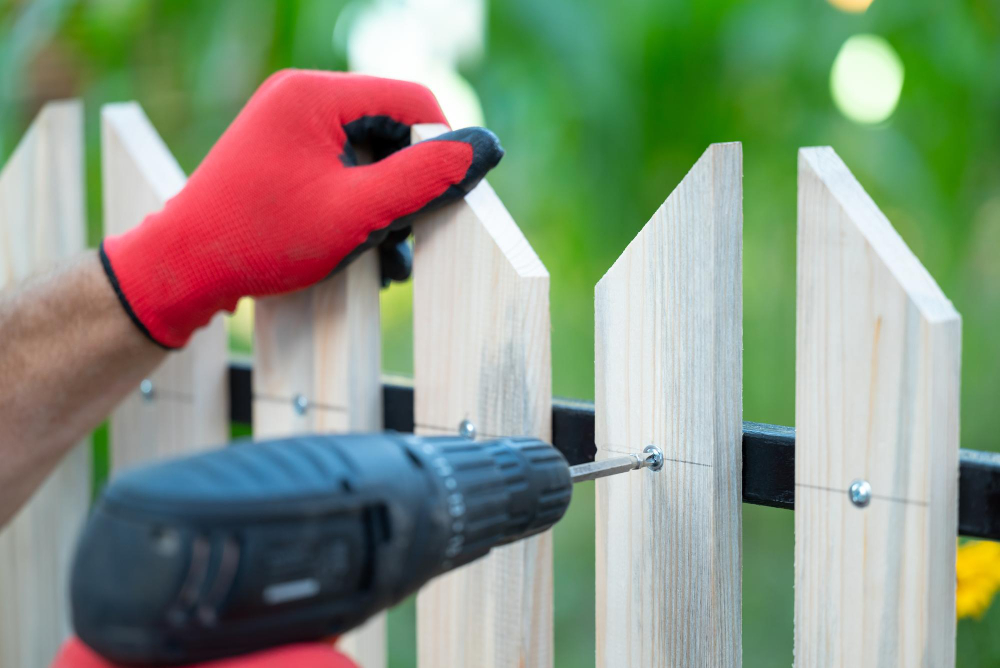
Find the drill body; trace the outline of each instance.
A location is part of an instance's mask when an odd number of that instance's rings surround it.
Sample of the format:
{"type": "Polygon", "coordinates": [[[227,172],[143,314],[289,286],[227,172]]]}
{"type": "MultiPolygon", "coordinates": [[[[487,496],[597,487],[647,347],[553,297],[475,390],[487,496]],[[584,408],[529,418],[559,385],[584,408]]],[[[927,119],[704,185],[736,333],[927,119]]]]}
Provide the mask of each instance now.
{"type": "Polygon", "coordinates": [[[342,634],[409,595],[433,577],[485,555],[492,548],[546,530],[562,517],[573,493],[569,468],[561,453],[545,442],[529,438],[476,441],[455,437],[422,437],[388,433],[347,436],[322,435],[234,445],[220,450],[148,466],[121,475],[109,484],[94,508],[78,546],[71,577],[71,604],[75,631],[84,642],[107,659],[128,665],[175,665],[232,656],[282,644],[342,634]]]}

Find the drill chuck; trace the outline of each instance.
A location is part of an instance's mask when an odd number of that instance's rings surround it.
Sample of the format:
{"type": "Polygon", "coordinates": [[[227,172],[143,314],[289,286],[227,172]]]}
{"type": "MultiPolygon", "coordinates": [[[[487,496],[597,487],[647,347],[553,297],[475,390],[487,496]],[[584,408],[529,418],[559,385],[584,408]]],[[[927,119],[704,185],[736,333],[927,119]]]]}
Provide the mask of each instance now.
{"type": "Polygon", "coordinates": [[[349,436],[321,435],[234,445],[224,449],[136,469],[113,479],[97,502],[78,545],[71,577],[71,607],[77,636],[106,659],[130,665],[171,665],[211,660],[287,643],[338,635],[359,625],[373,614],[402,600],[435,576],[485,555],[490,549],[548,529],[564,515],[573,492],[569,468],[561,453],[545,442],[525,437],[478,441],[455,437],[421,437],[391,433],[349,436]]]}

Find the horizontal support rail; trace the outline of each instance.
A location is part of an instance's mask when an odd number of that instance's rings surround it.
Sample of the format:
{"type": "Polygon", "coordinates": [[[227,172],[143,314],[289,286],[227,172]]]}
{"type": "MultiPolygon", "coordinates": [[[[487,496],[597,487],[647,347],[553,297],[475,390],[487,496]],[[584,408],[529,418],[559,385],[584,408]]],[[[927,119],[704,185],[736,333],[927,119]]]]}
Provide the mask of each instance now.
{"type": "MultiPolygon", "coordinates": [[[[795,482],[795,430],[791,427],[744,421],[743,426],[743,503],[794,510],[795,482]]],[[[1000,453],[961,449],[960,454],[959,535],[1000,541],[1000,453]]],[[[595,420],[593,403],[571,400],[553,399],[552,432],[553,445],[561,451],[571,465],[593,461],[596,451],[594,435],[595,420]]],[[[401,432],[412,432],[414,427],[413,406],[413,389],[404,378],[388,378],[383,387],[385,428],[401,432]]],[[[251,365],[240,360],[230,364],[230,417],[233,422],[250,424],[252,402],[251,365]]]]}

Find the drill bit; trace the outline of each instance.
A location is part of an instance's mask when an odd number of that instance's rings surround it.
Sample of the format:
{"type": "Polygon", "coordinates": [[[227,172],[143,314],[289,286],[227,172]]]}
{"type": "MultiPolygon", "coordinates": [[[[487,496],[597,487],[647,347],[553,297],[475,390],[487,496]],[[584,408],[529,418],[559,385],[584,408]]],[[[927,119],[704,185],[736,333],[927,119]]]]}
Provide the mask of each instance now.
{"type": "Polygon", "coordinates": [[[663,466],[663,454],[657,447],[651,445],[646,447],[642,453],[627,455],[599,461],[589,462],[570,467],[571,480],[574,484],[579,482],[591,480],[639,469],[648,468],[656,472],[663,466]]]}

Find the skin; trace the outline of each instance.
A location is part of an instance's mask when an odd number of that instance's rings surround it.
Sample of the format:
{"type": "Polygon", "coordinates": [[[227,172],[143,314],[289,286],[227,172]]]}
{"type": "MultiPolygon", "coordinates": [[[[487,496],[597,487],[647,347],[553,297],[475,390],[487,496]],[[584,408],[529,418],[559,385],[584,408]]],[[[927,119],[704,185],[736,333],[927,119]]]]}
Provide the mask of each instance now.
{"type": "Polygon", "coordinates": [[[68,451],[99,424],[118,402],[167,357],[168,352],[147,339],[128,318],[102,269],[96,251],[83,254],[59,268],[0,293],[0,426],[0,526],[6,525],[68,451]]]}

